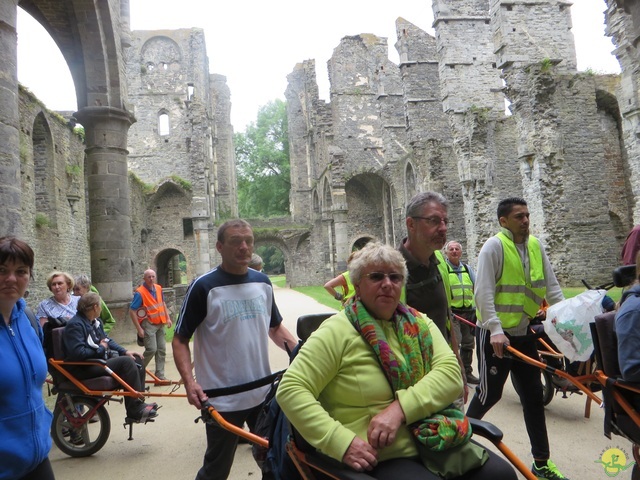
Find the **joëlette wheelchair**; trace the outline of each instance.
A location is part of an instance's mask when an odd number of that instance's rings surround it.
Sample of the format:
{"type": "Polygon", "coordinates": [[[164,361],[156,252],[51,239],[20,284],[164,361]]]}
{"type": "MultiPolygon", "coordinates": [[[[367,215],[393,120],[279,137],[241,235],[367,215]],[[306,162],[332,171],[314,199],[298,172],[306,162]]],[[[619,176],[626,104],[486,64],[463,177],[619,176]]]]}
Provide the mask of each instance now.
{"type": "Polygon", "coordinates": [[[595,317],[595,321],[590,325],[597,363],[599,368],[593,373],[602,387],[605,413],[604,418],[604,433],[607,438],[611,438],[611,433],[621,436],[631,442],[633,455],[635,462],[632,472],[632,480],[640,480],[640,453],[639,449],[640,441],[640,415],[634,406],[640,404],[640,385],[622,381],[618,360],[617,338],[614,330],[615,312],[609,312],[595,317]]]}
{"type": "MultiPolygon", "coordinates": [[[[300,476],[304,480],[332,479],[337,480],[368,480],[373,478],[364,473],[356,472],[343,464],[318,452],[309,444],[305,441],[293,427],[289,424],[291,431],[286,446],[286,450],[300,476]]],[[[493,424],[485,421],[469,418],[473,433],[490,441],[519,472],[526,480],[537,480],[528,467],[503,443],[503,432],[493,424]]],[[[224,428],[249,441],[265,448],[269,448],[269,439],[255,435],[226,421],[215,409],[212,405],[208,403],[202,411],[202,420],[206,422],[215,421],[224,428]]],[[[314,314],[300,316],[297,322],[297,334],[302,343],[312,334],[323,321],[334,314],[328,313],[326,314],[314,314]]],[[[293,480],[287,478],[283,478],[280,480],[293,480]]]]}
{"type": "MultiPolygon", "coordinates": [[[[542,376],[544,404],[548,405],[553,398],[555,393],[561,392],[565,399],[567,392],[582,394],[587,394],[584,417],[590,418],[591,400],[600,406],[604,403],[594,392],[601,390],[602,387],[596,373],[603,370],[599,358],[595,355],[595,361],[590,360],[580,363],[578,371],[573,375],[568,372],[568,362],[561,353],[544,341],[541,331],[537,330],[532,335],[536,337],[541,345],[538,351],[540,358],[534,359],[520,353],[516,348],[507,347],[507,353],[516,359],[539,367],[542,371],[542,376]],[[560,363],[561,367],[553,367],[550,358],[560,363]],[[561,385],[558,380],[564,381],[561,385]]],[[[624,288],[631,284],[635,279],[635,265],[617,267],[612,273],[612,280],[596,287],[592,287],[584,280],[582,281],[587,289],[608,290],[614,287],[624,288]]]]}
{"type": "MultiPolygon", "coordinates": [[[[133,397],[143,399],[147,397],[186,397],[186,394],[176,393],[181,383],[159,379],[148,371],[146,372],[152,379],[145,382],[158,386],[172,386],[170,393],[163,393],[146,391],[142,392],[136,391],[109,368],[104,360],[78,361],[64,361],[63,344],[64,327],[52,330],[53,355],[49,360],[49,370],[53,383],[50,394],[58,394],[54,410],[51,431],[52,439],[61,451],[72,457],[86,457],[98,452],[107,442],[111,428],[110,416],[105,406],[109,401],[123,402],[124,397],[133,397]],[[104,375],[82,380],[77,379],[68,369],[73,366],[98,366],[104,369],[104,375]]],[[[133,424],[139,422],[126,416],[124,424],[129,430],[129,440],[133,439],[133,424]]],[[[146,423],[154,419],[147,419],[142,423],[146,423]]]]}

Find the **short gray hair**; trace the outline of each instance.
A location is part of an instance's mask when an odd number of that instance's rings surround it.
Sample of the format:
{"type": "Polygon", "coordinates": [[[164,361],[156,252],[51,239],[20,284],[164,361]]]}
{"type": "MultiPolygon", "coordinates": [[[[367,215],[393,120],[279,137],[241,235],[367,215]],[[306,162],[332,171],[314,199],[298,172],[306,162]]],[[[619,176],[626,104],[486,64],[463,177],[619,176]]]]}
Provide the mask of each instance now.
{"type": "Polygon", "coordinates": [[[258,255],[254,253],[251,258],[248,267],[254,269],[258,269],[255,267],[262,267],[263,263],[263,258],[258,255]]]}
{"type": "Polygon", "coordinates": [[[435,203],[441,205],[445,208],[448,208],[448,201],[443,195],[437,192],[430,191],[416,194],[409,201],[406,207],[406,218],[421,216],[423,206],[429,203],[435,203]]]}
{"type": "Polygon", "coordinates": [[[368,266],[374,264],[385,264],[393,267],[404,276],[403,284],[406,283],[408,272],[404,258],[400,252],[391,246],[375,242],[371,242],[355,253],[348,266],[351,281],[355,284],[360,283],[364,269],[368,266]]]}
{"type": "Polygon", "coordinates": [[[80,274],[75,277],[75,285],[83,287],[89,290],[91,286],[91,281],[87,274],[80,274]]]}

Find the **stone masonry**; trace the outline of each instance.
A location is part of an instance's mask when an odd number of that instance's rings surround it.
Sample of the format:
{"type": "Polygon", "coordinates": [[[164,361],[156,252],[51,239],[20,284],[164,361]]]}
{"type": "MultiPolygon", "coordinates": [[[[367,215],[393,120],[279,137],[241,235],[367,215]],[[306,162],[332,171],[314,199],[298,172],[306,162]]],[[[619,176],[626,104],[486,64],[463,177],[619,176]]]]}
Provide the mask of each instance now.
{"type": "MultiPolygon", "coordinates": [[[[371,239],[396,244],[405,236],[404,213],[406,201],[418,191],[438,190],[450,199],[450,238],[460,240],[472,264],[482,243],[498,229],[494,210],[500,198],[523,195],[530,204],[533,232],[547,244],[552,263],[564,285],[578,285],[583,278],[597,284],[609,279],[626,233],[640,218],[636,205],[640,186],[640,146],[638,140],[638,53],[640,8],[634,0],[607,0],[606,21],[623,71],[620,76],[577,72],[569,3],[562,0],[433,0],[435,37],[402,18],[396,20],[398,64],[389,61],[387,39],[369,33],[342,38],[329,62],[330,101],[319,99],[314,60],[302,61],[289,75],[287,92],[291,166],[291,217],[266,221],[252,220],[258,245],[272,243],[283,249],[288,282],[292,285],[320,284],[343,270],[350,250],[371,239]]],[[[3,232],[19,233],[36,247],[38,269],[32,290],[33,302],[48,296],[43,277],[52,269],[91,273],[102,294],[125,313],[126,303],[146,268],[157,268],[160,283],[168,287],[178,283],[178,259],[186,259],[188,281],[216,264],[216,221],[237,215],[230,91],[223,75],[210,74],[203,33],[198,29],[129,32],[128,3],[111,0],[104,3],[33,0],[25,7],[50,28],[73,67],[80,110],[75,116],[86,128],[86,144],[72,131],[73,119],[50,112],[26,90],[9,89],[0,94],[3,178],[0,195],[7,207],[3,232]],[[66,34],[80,15],[87,20],[78,46],[66,34]]],[[[5,78],[15,80],[15,31],[10,28],[0,34],[5,78]]],[[[185,287],[167,291],[172,303],[179,303],[185,287]]],[[[2,13],[6,26],[16,25],[10,7],[2,13]]]]}

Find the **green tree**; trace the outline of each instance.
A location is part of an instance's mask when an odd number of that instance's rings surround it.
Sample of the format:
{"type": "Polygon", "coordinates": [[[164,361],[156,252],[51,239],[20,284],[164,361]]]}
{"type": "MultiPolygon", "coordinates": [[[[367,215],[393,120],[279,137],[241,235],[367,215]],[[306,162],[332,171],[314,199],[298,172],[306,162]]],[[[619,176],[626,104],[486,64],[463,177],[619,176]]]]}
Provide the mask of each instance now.
{"type": "Polygon", "coordinates": [[[234,138],[237,168],[239,212],[241,217],[265,217],[285,215],[289,214],[290,170],[286,102],[277,99],[259,109],[256,122],[251,122],[244,133],[235,133],[234,138]]]}
{"type": "Polygon", "coordinates": [[[263,271],[268,274],[278,274],[285,273],[283,252],[277,247],[273,245],[264,245],[257,248],[256,253],[262,257],[264,263],[263,266],[263,271]]]}

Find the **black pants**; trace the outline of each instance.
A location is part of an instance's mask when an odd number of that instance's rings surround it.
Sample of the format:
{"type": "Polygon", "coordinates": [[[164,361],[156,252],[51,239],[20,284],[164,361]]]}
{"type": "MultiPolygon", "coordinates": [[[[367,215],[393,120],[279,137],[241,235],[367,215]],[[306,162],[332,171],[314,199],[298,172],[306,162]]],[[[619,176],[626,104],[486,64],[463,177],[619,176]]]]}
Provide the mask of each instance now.
{"type": "MultiPolygon", "coordinates": [[[[440,480],[441,478],[428,470],[419,460],[409,459],[392,459],[380,463],[371,472],[364,472],[365,474],[378,480],[440,480]]],[[[489,456],[489,460],[481,467],[471,471],[457,478],[461,480],[516,480],[517,476],[510,464],[497,455],[487,449],[489,456]]]]}
{"type": "MultiPolygon", "coordinates": [[[[136,356],[136,362],[130,357],[126,355],[108,359],[106,362],[108,367],[136,391],[142,391],[145,380],[145,370],[142,366],[142,357],[136,356]]],[[[68,370],[80,380],[98,377],[106,374],[105,370],[101,367],[95,366],[71,366],[68,370]]],[[[124,399],[126,411],[130,412],[141,404],[142,400],[125,395],[124,399]]]]}
{"type": "MultiPolygon", "coordinates": [[[[540,369],[523,362],[506,358],[501,359],[494,355],[494,350],[490,343],[490,333],[487,329],[477,328],[476,337],[480,382],[466,412],[469,417],[480,419],[500,400],[506,380],[510,373],[513,385],[519,397],[523,409],[524,419],[531,446],[533,458],[537,460],[547,460],[549,456],[549,446],[543,402],[543,394],[540,369]]],[[[528,339],[520,342],[517,336],[512,338],[512,345],[524,354],[533,358],[538,358],[535,339],[528,339]]]]}
{"type": "Polygon", "coordinates": [[[55,480],[55,478],[49,458],[45,458],[36,468],[26,475],[17,480],[55,480]]]}
{"type": "MultiPolygon", "coordinates": [[[[206,424],[207,447],[204,458],[203,465],[196,476],[196,480],[227,480],[232,466],[239,437],[235,434],[225,429],[215,422],[214,424],[206,424]]],[[[221,416],[231,424],[241,427],[246,422],[250,429],[253,430],[257,416],[261,408],[261,404],[251,409],[231,412],[219,412],[221,416]]]]}

